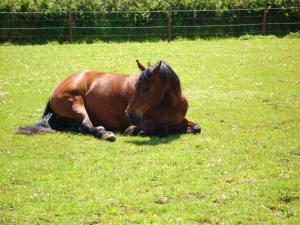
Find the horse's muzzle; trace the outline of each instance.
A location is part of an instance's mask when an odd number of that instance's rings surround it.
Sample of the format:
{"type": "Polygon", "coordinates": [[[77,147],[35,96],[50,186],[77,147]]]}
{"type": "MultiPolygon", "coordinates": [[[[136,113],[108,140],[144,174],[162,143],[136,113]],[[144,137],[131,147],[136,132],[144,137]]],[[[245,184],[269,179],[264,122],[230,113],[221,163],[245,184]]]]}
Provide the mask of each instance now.
{"type": "Polygon", "coordinates": [[[126,112],[126,115],[129,122],[130,123],[134,125],[138,125],[142,118],[142,116],[135,112],[126,112]]]}

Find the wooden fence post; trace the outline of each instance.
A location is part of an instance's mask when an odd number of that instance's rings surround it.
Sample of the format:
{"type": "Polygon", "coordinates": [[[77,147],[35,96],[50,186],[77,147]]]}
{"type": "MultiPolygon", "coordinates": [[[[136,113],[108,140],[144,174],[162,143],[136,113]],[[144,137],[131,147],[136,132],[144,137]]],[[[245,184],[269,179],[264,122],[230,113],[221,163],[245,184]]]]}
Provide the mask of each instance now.
{"type": "Polygon", "coordinates": [[[262,33],[265,34],[266,33],[266,29],[267,17],[267,10],[268,9],[264,8],[263,13],[263,19],[262,23],[263,21],[262,26],[262,33]]]}
{"type": "Polygon", "coordinates": [[[167,30],[168,42],[172,41],[171,40],[171,37],[172,33],[171,35],[172,29],[172,11],[169,9],[167,13],[167,30]]]}
{"type": "Polygon", "coordinates": [[[71,43],[72,43],[72,13],[73,12],[69,11],[68,26],[68,42],[71,43]]]}

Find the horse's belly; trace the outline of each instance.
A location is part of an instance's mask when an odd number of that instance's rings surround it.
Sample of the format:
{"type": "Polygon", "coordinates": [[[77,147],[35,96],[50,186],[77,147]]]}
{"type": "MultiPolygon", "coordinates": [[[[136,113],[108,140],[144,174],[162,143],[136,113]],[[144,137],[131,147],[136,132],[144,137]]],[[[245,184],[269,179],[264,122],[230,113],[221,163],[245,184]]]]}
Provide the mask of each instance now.
{"type": "Polygon", "coordinates": [[[93,126],[104,126],[106,129],[122,131],[126,129],[129,125],[125,114],[125,110],[127,105],[123,98],[118,98],[108,95],[93,94],[95,95],[85,99],[85,106],[93,126]]]}

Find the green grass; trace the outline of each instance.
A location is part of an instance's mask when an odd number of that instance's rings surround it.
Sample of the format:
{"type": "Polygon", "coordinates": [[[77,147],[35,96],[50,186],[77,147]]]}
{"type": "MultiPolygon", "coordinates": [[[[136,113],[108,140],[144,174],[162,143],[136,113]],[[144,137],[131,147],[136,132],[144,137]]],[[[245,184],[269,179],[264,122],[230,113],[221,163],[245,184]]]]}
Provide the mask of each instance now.
{"type": "Polygon", "coordinates": [[[66,45],[0,46],[0,224],[199,224],[300,224],[300,57],[300,39],[256,38],[248,40],[207,40],[146,43],[107,43],[66,45]],[[187,135],[158,138],[125,137],[119,134],[115,143],[104,142],[89,136],[61,133],[32,136],[15,135],[14,131],[19,126],[31,124],[39,119],[53,87],[61,80],[73,72],[86,68],[102,71],[129,73],[138,71],[134,59],[139,59],[145,63],[163,59],[169,62],[181,78],[184,93],[189,100],[188,118],[203,125],[202,135],[187,135]]]}

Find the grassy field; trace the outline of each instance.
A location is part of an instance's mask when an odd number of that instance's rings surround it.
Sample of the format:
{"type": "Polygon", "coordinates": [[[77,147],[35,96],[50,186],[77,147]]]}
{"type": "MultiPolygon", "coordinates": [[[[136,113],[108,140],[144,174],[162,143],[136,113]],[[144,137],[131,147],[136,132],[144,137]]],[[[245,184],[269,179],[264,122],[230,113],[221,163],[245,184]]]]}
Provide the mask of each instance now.
{"type": "Polygon", "coordinates": [[[195,224],[300,224],[300,61],[300,39],[276,38],[256,38],[249,40],[228,39],[224,40],[212,40],[136,43],[105,43],[68,45],[0,46],[0,224],[195,224]],[[73,72],[86,68],[102,71],[129,73],[136,72],[135,58],[145,63],[163,59],[169,62],[180,76],[184,92],[190,103],[188,118],[203,125],[202,135],[186,135],[157,138],[125,137],[119,134],[115,143],[104,142],[89,136],[61,133],[33,136],[15,135],[15,129],[19,126],[32,124],[40,118],[47,100],[55,84],[73,72]]]}

